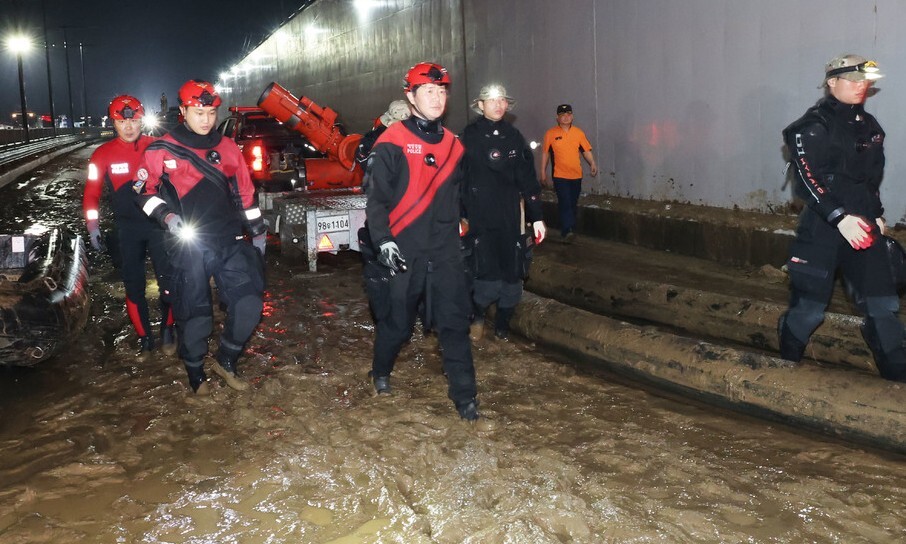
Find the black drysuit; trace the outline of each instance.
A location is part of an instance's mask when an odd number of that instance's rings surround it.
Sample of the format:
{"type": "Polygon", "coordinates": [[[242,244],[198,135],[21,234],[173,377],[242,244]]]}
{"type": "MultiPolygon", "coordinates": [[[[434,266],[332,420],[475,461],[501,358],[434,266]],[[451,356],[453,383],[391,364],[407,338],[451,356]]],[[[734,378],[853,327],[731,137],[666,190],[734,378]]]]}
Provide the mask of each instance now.
{"type": "Polygon", "coordinates": [[[862,332],[874,355],[880,374],[887,379],[906,380],[906,353],[903,348],[904,329],[898,318],[899,302],[883,239],[876,222],[883,214],[879,193],[885,161],[883,145],[885,133],[872,115],[866,113],[862,104],[847,105],[828,95],[782,132],[797,173],[794,190],[805,202],[787,265],[791,280],[790,308],[781,318],[779,325],[781,357],[798,362],[810,337],[823,320],[825,310],[833,292],[835,271],[839,268],[854,293],[854,301],[865,316],[862,332]],[[836,228],[845,215],[861,216],[871,227],[872,244],[868,249],[854,250],[836,228]]]}
{"type": "Polygon", "coordinates": [[[470,224],[466,242],[471,250],[471,263],[475,281],[473,297],[477,313],[482,314],[491,303],[498,302],[498,311],[498,329],[507,330],[510,315],[521,297],[524,274],[527,266],[525,245],[522,240],[526,221],[530,223],[542,220],[540,196],[541,188],[536,176],[533,157],[521,133],[511,124],[505,121],[492,121],[482,116],[464,129],[461,140],[467,151],[463,161],[464,183],[463,200],[465,215],[470,224]]]}
{"type": "Polygon", "coordinates": [[[377,323],[372,370],[375,377],[389,376],[401,347],[410,338],[420,302],[425,302],[427,324],[437,331],[442,350],[444,369],[448,379],[448,395],[458,407],[469,402],[477,395],[470,340],[468,335],[470,308],[467,280],[460,246],[459,227],[461,204],[461,168],[462,145],[450,131],[442,129],[439,123],[412,118],[391,125],[377,140],[367,167],[364,185],[367,196],[366,212],[369,232],[376,248],[386,241],[395,241],[407,263],[408,271],[391,275],[388,269],[376,262],[366,264],[366,285],[377,323]]]}

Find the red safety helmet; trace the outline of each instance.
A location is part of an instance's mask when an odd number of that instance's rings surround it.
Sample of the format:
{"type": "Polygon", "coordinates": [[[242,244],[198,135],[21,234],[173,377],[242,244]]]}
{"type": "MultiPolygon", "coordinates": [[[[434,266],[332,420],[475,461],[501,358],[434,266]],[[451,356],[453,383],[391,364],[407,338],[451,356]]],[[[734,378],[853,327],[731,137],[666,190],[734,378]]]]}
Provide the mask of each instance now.
{"type": "Polygon", "coordinates": [[[204,107],[208,106],[217,107],[221,104],[221,99],[213,84],[200,80],[188,80],[180,89],[178,95],[179,101],[181,106],[190,107],[204,107]]]}
{"type": "Polygon", "coordinates": [[[421,62],[409,69],[404,79],[403,90],[408,92],[413,90],[416,86],[429,83],[433,83],[439,85],[448,85],[451,83],[449,75],[446,69],[442,66],[438,64],[426,62],[421,62]]]}
{"type": "Polygon", "coordinates": [[[108,107],[108,115],[112,120],[141,119],[144,115],[144,109],[142,103],[135,97],[128,95],[121,95],[114,98],[110,103],[108,107]]]}

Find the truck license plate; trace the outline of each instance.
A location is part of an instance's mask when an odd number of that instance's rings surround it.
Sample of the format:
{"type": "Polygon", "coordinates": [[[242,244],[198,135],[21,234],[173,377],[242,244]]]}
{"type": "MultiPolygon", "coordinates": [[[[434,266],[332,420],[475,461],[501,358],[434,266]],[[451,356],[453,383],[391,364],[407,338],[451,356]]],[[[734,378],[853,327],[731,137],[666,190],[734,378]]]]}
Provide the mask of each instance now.
{"type": "Polygon", "coordinates": [[[349,216],[348,215],[329,216],[317,218],[317,229],[319,233],[331,232],[346,231],[349,229],[349,216]]]}

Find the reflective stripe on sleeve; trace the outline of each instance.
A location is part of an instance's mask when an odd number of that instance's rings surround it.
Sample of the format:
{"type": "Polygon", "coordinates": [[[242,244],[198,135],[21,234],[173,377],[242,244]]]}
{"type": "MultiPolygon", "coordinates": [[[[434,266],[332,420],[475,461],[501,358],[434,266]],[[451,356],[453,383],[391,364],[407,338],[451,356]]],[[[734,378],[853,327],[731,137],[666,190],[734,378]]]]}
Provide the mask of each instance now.
{"type": "Polygon", "coordinates": [[[252,220],[260,218],[263,215],[258,207],[253,207],[255,208],[250,208],[245,210],[246,219],[251,221],[252,220]]]}
{"type": "Polygon", "coordinates": [[[97,167],[94,163],[89,163],[88,168],[88,181],[97,181],[99,178],[99,171],[97,167]]]}
{"type": "Polygon", "coordinates": [[[99,218],[99,214],[98,210],[94,209],[90,209],[86,211],[86,219],[89,220],[96,220],[99,218]]]}
{"type": "Polygon", "coordinates": [[[153,195],[145,204],[142,208],[143,212],[150,217],[156,208],[162,205],[166,205],[166,202],[162,199],[153,195]]]}

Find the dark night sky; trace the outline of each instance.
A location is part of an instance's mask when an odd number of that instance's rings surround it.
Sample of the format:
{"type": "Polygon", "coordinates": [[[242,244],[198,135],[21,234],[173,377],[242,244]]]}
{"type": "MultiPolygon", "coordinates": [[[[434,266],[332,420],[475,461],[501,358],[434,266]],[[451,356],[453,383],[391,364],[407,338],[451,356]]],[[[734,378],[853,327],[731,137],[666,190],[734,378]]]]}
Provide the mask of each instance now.
{"type": "Polygon", "coordinates": [[[169,106],[175,106],[179,86],[188,79],[199,78],[212,81],[256,46],[302,5],[306,0],[156,0],[150,1],[118,0],[0,0],[0,99],[0,123],[10,123],[11,112],[20,110],[16,56],[7,50],[5,37],[19,27],[35,37],[35,47],[23,59],[27,103],[30,111],[49,113],[47,70],[43,45],[42,5],[46,14],[55,112],[58,116],[69,111],[69,94],[67,86],[66,59],[63,48],[64,28],[69,44],[69,63],[73,109],[76,118],[82,115],[82,79],[78,43],[83,43],[85,93],[89,115],[103,115],[111,98],[119,94],[131,94],[139,98],[151,112],[160,109],[160,93],[167,93],[169,106]]]}

